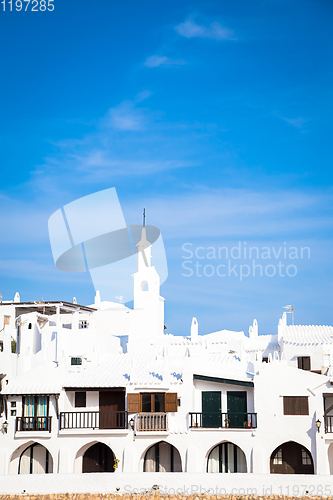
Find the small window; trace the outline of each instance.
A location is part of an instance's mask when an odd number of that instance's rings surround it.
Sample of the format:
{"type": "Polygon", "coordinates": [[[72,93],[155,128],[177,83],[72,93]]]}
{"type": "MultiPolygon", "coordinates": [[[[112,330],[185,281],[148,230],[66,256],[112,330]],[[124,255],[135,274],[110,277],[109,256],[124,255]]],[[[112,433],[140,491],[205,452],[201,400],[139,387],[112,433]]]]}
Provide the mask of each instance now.
{"type": "Polygon", "coordinates": [[[82,391],[80,392],[75,392],[75,407],[78,408],[86,407],[86,392],[82,392],[82,391]]]}
{"type": "Polygon", "coordinates": [[[141,290],[144,291],[148,291],[148,283],[147,281],[143,281],[141,284],[141,290]]]}
{"type": "Polygon", "coordinates": [[[0,341],[0,352],[3,352],[3,341],[0,341]]]}
{"type": "Polygon", "coordinates": [[[302,356],[304,357],[299,357],[297,358],[298,364],[298,368],[304,370],[310,371],[311,369],[311,365],[310,356],[302,356]]]}
{"type": "Polygon", "coordinates": [[[72,357],[71,360],[71,365],[73,366],[77,366],[82,365],[82,358],[80,357],[72,357]]]}
{"type": "Polygon", "coordinates": [[[282,449],[280,448],[276,453],[273,460],[273,464],[276,465],[282,465],[283,461],[282,460],[282,449]]]}
{"type": "Polygon", "coordinates": [[[141,396],[141,411],[144,412],[165,412],[165,397],[164,393],[153,393],[155,394],[147,393],[142,393],[141,396]]]}
{"type": "Polygon", "coordinates": [[[311,458],[307,452],[303,449],[302,450],[302,465],[311,465],[312,463],[311,458]]]}
{"type": "Polygon", "coordinates": [[[28,329],[32,329],[32,323],[29,323],[28,328],[28,329]]]}
{"type": "Polygon", "coordinates": [[[179,398],[177,398],[177,406],[180,407],[181,405],[181,399],[179,398]]]}
{"type": "Polygon", "coordinates": [[[12,401],[11,403],[11,407],[14,408],[16,408],[16,401],[12,401]]]}
{"type": "Polygon", "coordinates": [[[268,363],[268,357],[263,357],[262,360],[263,363],[268,363]]]}
{"type": "Polygon", "coordinates": [[[308,398],[307,396],[284,396],[283,398],[284,410],[284,415],[309,415],[308,398]]]}
{"type": "Polygon", "coordinates": [[[16,416],[16,410],[11,410],[11,416],[16,416]]]}
{"type": "Polygon", "coordinates": [[[9,325],[10,323],[10,316],[4,316],[4,326],[9,325]]]}
{"type": "Polygon", "coordinates": [[[88,328],[89,324],[87,320],[80,320],[79,324],[79,328],[81,329],[85,329],[88,328]]]}

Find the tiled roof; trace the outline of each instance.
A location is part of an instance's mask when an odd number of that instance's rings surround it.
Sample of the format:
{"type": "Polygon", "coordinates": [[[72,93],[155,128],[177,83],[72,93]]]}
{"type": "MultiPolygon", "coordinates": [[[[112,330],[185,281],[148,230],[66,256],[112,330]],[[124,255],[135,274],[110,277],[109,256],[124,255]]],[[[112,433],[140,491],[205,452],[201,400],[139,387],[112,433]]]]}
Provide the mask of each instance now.
{"type": "Polygon", "coordinates": [[[329,344],[333,344],[333,326],[306,325],[290,325],[284,327],[283,332],[283,339],[284,343],[296,345],[308,345],[329,344]]]}
{"type": "Polygon", "coordinates": [[[245,339],[245,351],[249,353],[252,352],[263,352],[266,350],[275,350],[279,348],[278,339],[278,335],[259,335],[251,339],[247,337],[245,339]]]}
{"type": "Polygon", "coordinates": [[[14,378],[10,381],[8,385],[3,385],[2,393],[7,395],[26,394],[59,394],[62,388],[63,374],[62,370],[56,366],[56,364],[47,362],[40,366],[14,378]]]}

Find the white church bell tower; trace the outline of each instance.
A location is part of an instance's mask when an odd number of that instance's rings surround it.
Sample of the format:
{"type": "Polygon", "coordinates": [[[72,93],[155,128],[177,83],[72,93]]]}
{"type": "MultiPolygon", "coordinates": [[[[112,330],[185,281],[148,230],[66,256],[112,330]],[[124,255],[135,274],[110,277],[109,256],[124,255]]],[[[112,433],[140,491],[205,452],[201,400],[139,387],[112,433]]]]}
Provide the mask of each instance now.
{"type": "Polygon", "coordinates": [[[141,238],[137,245],[137,271],[134,275],[134,309],[131,315],[131,325],[129,339],[129,349],[136,348],[144,349],[148,345],[153,344],[161,340],[164,334],[164,298],[160,296],[160,278],[154,266],[151,265],[152,256],[151,253],[151,244],[147,239],[147,232],[145,222],[145,210],[143,216],[143,225],[141,234],[141,238]]]}

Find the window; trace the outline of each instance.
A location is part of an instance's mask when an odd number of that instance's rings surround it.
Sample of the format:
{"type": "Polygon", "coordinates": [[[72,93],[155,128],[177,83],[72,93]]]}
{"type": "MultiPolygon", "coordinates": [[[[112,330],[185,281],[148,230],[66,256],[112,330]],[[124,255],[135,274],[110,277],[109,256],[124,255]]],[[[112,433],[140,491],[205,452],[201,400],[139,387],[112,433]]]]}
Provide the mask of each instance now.
{"type": "Polygon", "coordinates": [[[87,320],[80,320],[79,324],[79,328],[81,329],[85,329],[88,328],[89,325],[87,320]]]}
{"type": "Polygon", "coordinates": [[[134,413],[145,412],[149,413],[160,412],[177,412],[178,401],[177,397],[177,393],[135,393],[131,394],[127,394],[127,411],[130,413],[134,413]]]}
{"type": "Polygon", "coordinates": [[[144,412],[164,412],[165,408],[164,393],[154,394],[147,393],[149,394],[142,393],[141,396],[141,411],[144,412]]]}
{"type": "Polygon", "coordinates": [[[28,329],[32,329],[32,323],[29,323],[28,328],[28,329]]]}
{"type": "Polygon", "coordinates": [[[78,408],[86,407],[86,393],[85,391],[81,391],[79,392],[75,392],[75,407],[78,408]]]}
{"type": "Polygon", "coordinates": [[[283,461],[282,460],[282,449],[280,448],[276,453],[273,460],[273,464],[276,465],[282,465],[283,461]]]}
{"type": "Polygon", "coordinates": [[[302,450],[302,465],[312,465],[311,457],[309,455],[303,448],[302,450]]]}
{"type": "Polygon", "coordinates": [[[283,399],[284,411],[284,415],[309,415],[308,401],[308,397],[306,396],[284,396],[283,399]]]}
{"type": "Polygon", "coordinates": [[[82,358],[80,357],[72,357],[71,360],[71,365],[73,366],[77,366],[82,365],[82,358]]]}
{"type": "Polygon", "coordinates": [[[11,404],[11,408],[16,408],[16,401],[12,401],[11,404]]]}
{"type": "Polygon", "coordinates": [[[4,316],[4,326],[9,325],[10,323],[10,316],[4,316]]]}
{"type": "Polygon", "coordinates": [[[3,352],[3,341],[0,341],[0,352],[3,352]]]}
{"type": "Polygon", "coordinates": [[[263,357],[262,360],[263,363],[268,363],[268,357],[263,357]]]}
{"type": "Polygon", "coordinates": [[[49,397],[45,395],[38,396],[34,396],[23,396],[22,400],[23,406],[23,413],[22,426],[21,430],[49,430],[49,421],[48,417],[49,409],[49,397]]]}
{"type": "Polygon", "coordinates": [[[11,410],[11,416],[16,416],[16,410],[11,410]]]}
{"type": "Polygon", "coordinates": [[[311,365],[310,356],[302,356],[304,357],[299,357],[297,358],[298,364],[298,368],[304,370],[310,371],[311,369],[311,365]]]}

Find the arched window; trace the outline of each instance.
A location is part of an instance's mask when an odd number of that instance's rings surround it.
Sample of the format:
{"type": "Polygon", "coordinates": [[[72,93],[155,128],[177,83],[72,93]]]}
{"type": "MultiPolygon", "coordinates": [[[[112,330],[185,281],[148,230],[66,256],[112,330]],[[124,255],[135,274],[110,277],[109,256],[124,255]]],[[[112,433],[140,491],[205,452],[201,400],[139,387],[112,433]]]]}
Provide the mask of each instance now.
{"type": "Polygon", "coordinates": [[[148,291],[148,283],[147,281],[143,281],[141,284],[141,291],[148,291]]]}
{"type": "Polygon", "coordinates": [[[37,443],[34,443],[24,450],[20,457],[19,461],[18,474],[30,474],[53,473],[53,462],[52,457],[47,449],[43,446],[37,443]]]}
{"type": "Polygon", "coordinates": [[[295,442],[290,441],[281,445],[273,451],[270,461],[270,472],[280,474],[314,474],[314,468],[311,453],[306,448],[295,442]]]}
{"type": "Polygon", "coordinates": [[[208,457],[207,466],[207,472],[218,473],[247,473],[246,458],[244,452],[236,445],[232,443],[228,442],[223,442],[218,445],[212,449],[208,457]]]}
{"type": "Polygon", "coordinates": [[[173,446],[168,443],[162,441],[150,447],[147,451],[145,455],[144,462],[144,472],[182,472],[181,462],[181,458],[179,453],[177,449],[173,446]]]}

